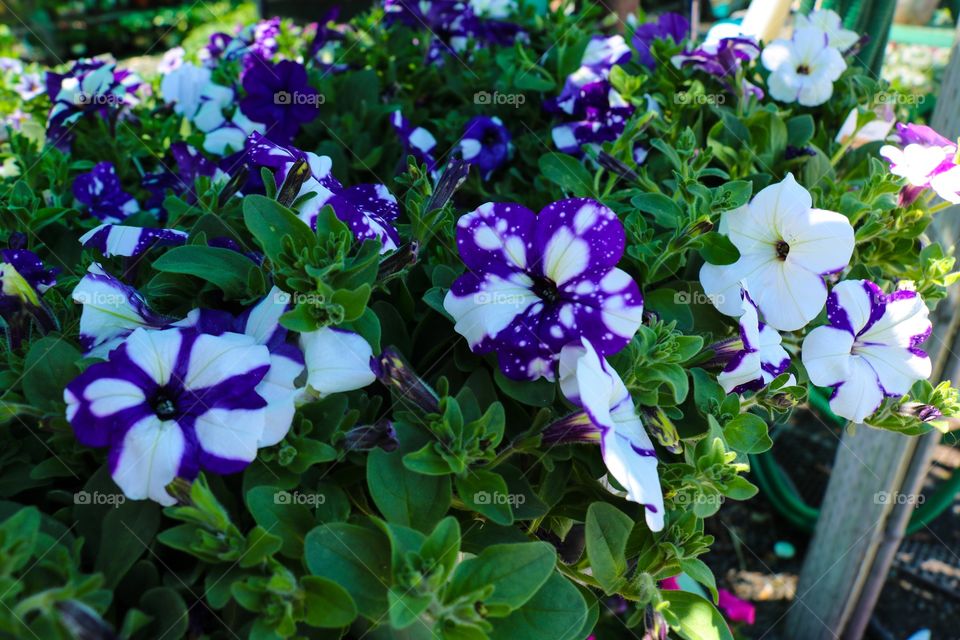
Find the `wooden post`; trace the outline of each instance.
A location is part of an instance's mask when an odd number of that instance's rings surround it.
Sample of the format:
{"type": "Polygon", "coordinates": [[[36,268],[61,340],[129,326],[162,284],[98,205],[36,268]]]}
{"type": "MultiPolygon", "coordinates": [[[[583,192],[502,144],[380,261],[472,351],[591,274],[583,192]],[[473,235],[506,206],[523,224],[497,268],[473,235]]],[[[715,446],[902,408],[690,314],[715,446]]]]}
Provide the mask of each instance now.
{"type": "MultiPolygon", "coordinates": [[[[796,640],[858,640],[862,637],[888,574],[894,555],[902,540],[914,505],[890,500],[888,496],[920,494],[939,436],[937,432],[915,439],[860,426],[854,435],[847,433],[843,435],[817,526],[800,576],[796,601],[789,612],[785,632],[786,637],[796,640]]],[[[933,316],[934,332],[926,347],[934,362],[933,379],[960,379],[960,360],[953,354],[960,351],[960,294],[953,292],[940,304],[933,316]]],[[[932,123],[935,129],[948,138],[956,139],[960,131],[960,35],[958,30],[932,123]]],[[[960,237],[960,216],[952,209],[940,213],[928,233],[929,237],[949,250],[960,237]]]]}

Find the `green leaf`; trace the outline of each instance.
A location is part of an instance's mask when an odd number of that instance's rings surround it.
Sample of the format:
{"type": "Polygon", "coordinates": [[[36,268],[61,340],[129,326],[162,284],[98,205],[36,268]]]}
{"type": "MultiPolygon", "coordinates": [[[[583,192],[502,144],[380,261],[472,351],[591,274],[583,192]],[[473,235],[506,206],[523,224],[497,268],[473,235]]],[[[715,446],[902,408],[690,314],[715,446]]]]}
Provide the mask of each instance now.
{"type": "Polygon", "coordinates": [[[572,156],[564,153],[552,152],[540,157],[538,163],[540,171],[547,179],[561,187],[565,191],[576,196],[587,196],[593,194],[593,178],[580,161],[572,156]]]}
{"type": "Polygon", "coordinates": [[[546,407],[552,405],[556,396],[556,384],[545,379],[541,379],[534,382],[512,380],[503,375],[497,367],[494,376],[495,384],[508,396],[524,404],[536,407],[546,407]]]}
{"type": "Polygon", "coordinates": [[[660,591],[662,598],[669,603],[669,609],[663,611],[668,622],[681,638],[685,640],[734,640],[723,617],[713,605],[698,595],[682,591],[660,591]]]}
{"type": "Polygon", "coordinates": [[[106,585],[114,588],[133,565],[150,547],[159,527],[161,516],[159,507],[156,503],[141,501],[125,501],[109,511],[103,522],[99,551],[94,565],[97,570],[103,572],[106,585]]]}
{"type": "Polygon", "coordinates": [[[167,587],[155,587],[142,594],[138,608],[153,618],[152,623],[147,627],[141,629],[136,638],[158,638],[162,637],[179,638],[186,636],[188,628],[188,610],[182,598],[174,589],[167,587]]]}
{"type": "Polygon", "coordinates": [[[486,548],[477,556],[464,561],[456,569],[447,591],[447,601],[482,590],[489,586],[493,586],[493,592],[484,602],[489,605],[505,605],[512,610],[523,606],[547,580],[553,572],[556,561],[556,552],[550,544],[543,542],[492,545],[486,548]]]}
{"type": "Polygon", "coordinates": [[[305,593],[306,623],[311,626],[321,628],[336,628],[345,627],[352,623],[357,616],[357,607],[351,595],[342,587],[331,580],[317,576],[306,576],[299,579],[305,593]]]}
{"type": "Polygon", "coordinates": [[[740,255],[739,251],[732,243],[727,236],[715,232],[711,232],[700,238],[703,245],[699,252],[706,262],[716,265],[729,265],[734,263],[739,259],[740,255]]]}
{"type": "Polygon", "coordinates": [[[656,223],[667,228],[677,228],[683,217],[683,213],[678,204],[666,195],[658,193],[646,193],[634,196],[631,200],[631,204],[641,211],[652,215],[656,223]]]}
{"type": "Polygon", "coordinates": [[[715,190],[712,207],[714,211],[725,211],[738,208],[748,203],[753,191],[753,186],[750,181],[736,180],[734,181],[726,182],[715,190]]]}
{"type": "Polygon", "coordinates": [[[382,533],[355,525],[337,522],[318,526],[307,534],[304,545],[304,556],[306,565],[311,573],[335,581],[351,595],[360,613],[371,620],[376,620],[387,612],[387,586],[390,580],[391,563],[389,542],[382,533]]]}
{"type": "Polygon", "coordinates": [[[24,362],[22,384],[24,396],[31,405],[44,411],[61,413],[63,405],[63,389],[79,373],[76,364],[82,357],[80,352],[67,341],[58,337],[48,336],[40,339],[32,344],[24,362]]]}
{"type": "Polygon", "coordinates": [[[247,492],[245,498],[246,505],[257,524],[282,540],[281,554],[290,558],[298,558],[302,555],[305,536],[317,523],[307,506],[294,498],[295,495],[272,486],[257,486],[247,492]]]}
{"type": "Polygon", "coordinates": [[[511,503],[511,496],[506,483],[502,476],[494,472],[482,469],[468,470],[464,475],[455,477],[455,482],[458,495],[464,504],[498,524],[509,525],[513,523],[514,519],[511,503]]]}
{"type": "Polygon", "coordinates": [[[627,543],[634,524],[632,519],[612,505],[601,502],[594,502],[588,509],[585,524],[586,550],[594,576],[607,594],[613,594],[618,590],[627,567],[625,552],[627,543]]]}
{"type": "Polygon", "coordinates": [[[799,148],[805,147],[814,135],[815,127],[813,116],[809,114],[804,114],[789,118],[786,122],[788,143],[791,146],[799,148]]]}
{"type": "Polygon", "coordinates": [[[152,267],[161,272],[194,276],[211,283],[221,289],[228,299],[242,299],[262,295],[263,291],[252,291],[247,288],[253,272],[260,268],[243,254],[228,249],[198,245],[188,245],[171,249],[155,260],[152,267]]]}
{"type": "Polygon", "coordinates": [[[773,443],[769,436],[766,422],[760,417],[750,413],[745,413],[737,416],[725,425],[723,431],[725,439],[732,449],[739,452],[752,454],[761,453],[770,449],[773,443]]]}
{"type": "Polygon", "coordinates": [[[299,219],[295,213],[274,200],[256,194],[244,197],[243,210],[244,222],[266,254],[272,261],[276,261],[283,249],[283,240],[287,235],[292,239],[294,248],[300,249],[317,245],[317,240],[315,234],[306,223],[299,219]]]}
{"type": "Polygon", "coordinates": [[[707,587],[713,598],[714,603],[717,603],[719,598],[715,578],[710,568],[701,560],[697,558],[680,559],[680,565],[683,572],[699,583],[707,587]]]}
{"type": "Polygon", "coordinates": [[[373,501],[387,520],[425,532],[430,532],[446,513],[450,505],[451,489],[449,477],[424,475],[408,469],[403,463],[403,454],[399,451],[388,453],[381,449],[373,449],[369,454],[366,467],[367,481],[373,501]]]}
{"type": "Polygon", "coordinates": [[[552,573],[549,578],[530,600],[519,609],[504,618],[491,620],[493,631],[489,636],[491,640],[513,640],[517,639],[530,640],[581,640],[584,636],[579,634],[588,619],[589,611],[586,602],[578,589],[565,578],[557,573],[552,573]]]}
{"type": "Polygon", "coordinates": [[[432,532],[423,543],[420,550],[420,556],[427,565],[440,570],[444,579],[451,573],[456,563],[460,550],[461,532],[459,524],[455,517],[449,516],[439,522],[432,532]]]}

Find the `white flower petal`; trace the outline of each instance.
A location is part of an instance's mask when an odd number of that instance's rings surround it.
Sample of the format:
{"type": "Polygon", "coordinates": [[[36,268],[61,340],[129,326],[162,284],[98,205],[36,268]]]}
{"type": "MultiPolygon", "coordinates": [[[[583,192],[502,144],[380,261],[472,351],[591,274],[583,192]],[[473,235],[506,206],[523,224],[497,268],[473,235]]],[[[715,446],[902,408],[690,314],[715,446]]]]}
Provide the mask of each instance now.
{"type": "Polygon", "coordinates": [[[307,385],[322,395],[359,389],[372,383],[376,378],[370,367],[370,362],[373,355],[371,347],[364,338],[353,332],[325,327],[314,331],[301,334],[301,346],[304,352],[307,371],[307,385]]]}
{"type": "Polygon", "coordinates": [[[850,372],[843,383],[839,385],[830,401],[831,410],[837,415],[859,423],[874,413],[880,405],[883,399],[883,394],[874,371],[866,361],[862,358],[855,356],[850,361],[850,372]]]}
{"type": "Polygon", "coordinates": [[[868,362],[876,374],[882,387],[888,394],[905,395],[916,380],[929,378],[932,372],[932,366],[929,358],[920,356],[910,350],[895,346],[877,345],[857,346],[856,353],[868,362]]]}
{"type": "Polygon", "coordinates": [[[664,512],[662,491],[657,470],[658,463],[652,444],[639,419],[635,418],[628,422],[620,422],[615,430],[608,431],[602,438],[603,459],[608,471],[627,491],[627,499],[644,506],[646,522],[651,531],[661,531],[664,526],[664,512]]]}
{"type": "Polygon", "coordinates": [[[812,382],[819,386],[831,386],[848,379],[851,374],[851,351],[853,347],[854,338],[849,332],[829,326],[823,326],[813,329],[806,337],[802,346],[802,361],[812,382]]]}
{"type": "Polygon", "coordinates": [[[919,295],[915,295],[887,301],[883,315],[871,326],[859,336],[859,341],[865,343],[878,343],[893,346],[910,347],[915,338],[929,333],[932,327],[929,317],[929,310],[919,295]]]}
{"type": "Polygon", "coordinates": [[[827,290],[821,276],[812,273],[787,261],[774,261],[756,273],[747,280],[751,293],[761,312],[766,323],[779,331],[794,331],[802,328],[822,310],[827,298],[827,290]]]}
{"type": "Polygon", "coordinates": [[[232,377],[246,374],[256,369],[269,367],[269,352],[265,346],[257,345],[251,336],[234,333],[224,333],[218,336],[202,334],[197,337],[192,347],[184,382],[185,389],[196,390],[208,388],[223,382],[232,377]]]}
{"type": "Polygon", "coordinates": [[[255,459],[258,445],[265,428],[265,413],[264,409],[248,410],[227,409],[213,408],[197,417],[194,428],[198,443],[205,453],[229,460],[250,462],[255,459]]]}
{"type": "Polygon", "coordinates": [[[181,348],[182,338],[181,332],[176,329],[156,331],[141,328],[133,332],[124,343],[124,348],[128,356],[137,366],[160,386],[166,385],[171,379],[171,366],[177,362],[177,355],[181,348]]]}
{"type": "Polygon", "coordinates": [[[160,421],[156,416],[148,416],[132,426],[125,435],[116,457],[111,460],[112,477],[127,498],[136,500],[151,499],[165,506],[175,505],[176,500],[166,492],[165,487],[176,477],[188,445],[179,426],[174,421],[160,421]]]}
{"type": "Polygon", "coordinates": [[[849,264],[855,244],[853,227],[845,216],[836,212],[818,209],[810,209],[807,215],[784,219],[782,229],[783,239],[789,246],[787,261],[793,262],[814,273],[825,274],[840,271],[849,264]]]}

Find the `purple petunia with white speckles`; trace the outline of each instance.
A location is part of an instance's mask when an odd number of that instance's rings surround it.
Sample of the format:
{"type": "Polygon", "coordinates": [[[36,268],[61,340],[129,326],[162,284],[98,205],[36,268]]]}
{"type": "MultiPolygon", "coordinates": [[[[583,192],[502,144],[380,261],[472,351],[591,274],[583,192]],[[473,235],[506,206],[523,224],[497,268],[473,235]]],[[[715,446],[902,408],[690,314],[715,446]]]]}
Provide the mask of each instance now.
{"type": "Polygon", "coordinates": [[[102,221],[109,223],[120,223],[127,217],[139,211],[139,206],[136,200],[128,193],[123,190],[113,164],[109,162],[100,162],[88,173],[82,174],[75,179],[72,189],[75,197],[86,206],[91,214],[102,221]]]}
{"type": "Polygon", "coordinates": [[[586,337],[602,356],[615,353],[627,345],[642,321],[643,300],[638,286],[627,273],[615,267],[625,249],[625,229],[614,212],[592,199],[576,198],[552,203],[536,214],[519,204],[488,203],[458,220],[457,245],[468,271],[454,282],[444,301],[445,310],[455,318],[457,332],[465,337],[474,353],[496,352],[504,375],[517,380],[554,379],[557,355],[566,344],[586,337]]]}
{"type": "Polygon", "coordinates": [[[511,135],[499,117],[476,116],[467,123],[463,137],[459,144],[462,158],[467,162],[478,167],[484,179],[488,180],[496,170],[508,161],[511,153],[511,135]]]}
{"type": "Polygon", "coordinates": [[[186,232],[172,229],[152,228],[147,228],[109,224],[103,224],[81,236],[80,241],[85,248],[92,248],[97,250],[105,257],[121,256],[128,257],[136,257],[155,247],[184,245],[188,237],[186,232]]]}

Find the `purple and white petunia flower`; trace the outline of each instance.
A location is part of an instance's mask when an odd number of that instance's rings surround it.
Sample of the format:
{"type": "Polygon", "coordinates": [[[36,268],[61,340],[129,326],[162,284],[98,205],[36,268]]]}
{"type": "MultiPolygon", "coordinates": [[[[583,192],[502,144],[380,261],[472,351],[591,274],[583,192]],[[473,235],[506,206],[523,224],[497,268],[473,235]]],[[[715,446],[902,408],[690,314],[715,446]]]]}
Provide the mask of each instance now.
{"type": "Polygon", "coordinates": [[[288,340],[288,331],[279,324],[280,317],[290,308],[290,296],[274,286],[271,291],[258,303],[236,318],[225,312],[197,309],[188,314],[187,318],[174,324],[179,327],[192,327],[205,334],[220,335],[229,332],[246,335],[254,339],[255,343],[268,347],[270,368],[256,388],[256,392],[267,401],[264,431],[258,442],[260,448],[276,445],[285,437],[290,428],[302,390],[296,383],[304,370],[304,356],[300,349],[288,340]]]}
{"type": "Polygon", "coordinates": [[[769,326],[759,321],[759,313],[756,306],[744,288],[741,292],[742,300],[742,313],[739,318],[739,336],[719,342],[712,346],[716,360],[725,366],[718,376],[718,381],[727,393],[741,393],[760,390],[780,375],[786,372],[790,365],[789,355],[781,345],[781,338],[778,332],[769,326]]]}
{"type": "Polygon", "coordinates": [[[108,223],[119,223],[129,216],[140,211],[139,206],[134,197],[123,190],[113,164],[109,162],[100,162],[88,173],[79,175],[74,181],[72,189],[74,195],[82,204],[86,205],[91,214],[102,221],[108,223]]]}
{"type": "Polygon", "coordinates": [[[633,44],[638,53],[640,62],[645,66],[652,69],[656,64],[652,49],[653,43],[658,40],[669,41],[679,44],[689,35],[690,29],[689,21],[682,15],[667,12],[661,15],[656,22],[648,22],[637,26],[633,38],[633,44]]]}
{"type": "Polygon", "coordinates": [[[462,158],[469,163],[478,167],[484,180],[488,180],[493,173],[509,160],[512,150],[511,135],[499,117],[476,116],[467,123],[464,134],[459,143],[462,158]]]}
{"type": "Polygon", "coordinates": [[[254,460],[265,428],[267,402],[256,390],[270,368],[269,350],[250,337],[230,332],[215,336],[181,328],[156,331],[138,329],[110,354],[108,361],[92,365],[65,388],[66,415],[81,445],[110,448],[109,467],[113,479],[129,499],[151,499],[167,506],[177,502],[164,488],[177,477],[193,479],[201,468],[217,473],[232,473],[240,471],[254,460]]]}
{"type": "Polygon", "coordinates": [[[358,242],[374,238],[382,243],[382,252],[394,250],[399,246],[400,238],[392,223],[399,217],[399,205],[396,199],[383,184],[362,184],[346,188],[332,175],[332,160],[328,157],[277,144],[256,133],[249,138],[248,154],[253,165],[269,167],[274,170],[277,184],[282,185],[294,163],[302,159],[308,163],[312,174],[301,186],[297,199],[308,194],[313,194],[298,204],[298,217],[315,229],[319,211],[326,205],[330,205],[339,219],[348,225],[358,242]]]}
{"type": "Polygon", "coordinates": [[[41,304],[40,297],[56,283],[56,270],[45,268],[41,259],[34,253],[25,249],[0,249],[0,316],[7,317],[27,305],[38,308],[41,304]]]}
{"type": "Polygon", "coordinates": [[[52,103],[47,122],[47,139],[60,148],[67,148],[72,138],[70,128],[87,113],[96,113],[105,118],[114,110],[139,103],[135,93],[141,82],[138,76],[126,70],[116,70],[113,63],[87,59],[76,61],[66,73],[59,74],[48,71],[45,78],[46,91],[52,103]]]}
{"type": "Polygon", "coordinates": [[[885,295],[877,285],[867,280],[842,281],[834,287],[827,302],[828,325],[816,328],[807,335],[802,346],[802,360],[812,382],[817,385],[834,387],[829,406],[835,414],[856,422],[863,422],[879,408],[884,398],[906,395],[916,381],[929,378],[932,371],[931,359],[920,347],[930,335],[932,328],[927,307],[916,292],[904,290],[885,295]]]}
{"type": "Polygon", "coordinates": [[[436,175],[438,167],[438,162],[431,153],[437,144],[436,138],[426,129],[422,127],[415,127],[404,117],[400,111],[396,111],[391,116],[391,123],[402,145],[406,155],[413,155],[417,162],[427,165],[427,170],[436,175]]]}
{"type": "Polygon", "coordinates": [[[595,144],[616,140],[623,132],[627,121],[636,109],[612,87],[608,79],[613,66],[626,63],[631,58],[631,51],[620,35],[610,37],[594,36],[588,44],[581,61],[581,66],[567,78],[559,96],[545,101],[543,106],[546,111],[571,120],[552,128],[552,138],[560,151],[579,156],[584,145],[595,144]]]}
{"type": "Polygon", "coordinates": [[[501,370],[510,378],[522,380],[554,379],[556,360],[563,346],[586,337],[603,356],[618,352],[629,342],[642,322],[643,300],[638,286],[626,272],[616,268],[625,247],[625,229],[613,211],[592,199],[576,198],[552,203],[536,214],[519,204],[488,203],[459,219],[457,226],[457,246],[467,269],[453,284],[444,301],[444,309],[456,320],[455,330],[465,337],[475,354],[496,351],[501,370]]]}
{"type": "Polygon", "coordinates": [[[787,103],[797,102],[804,106],[818,106],[829,100],[833,92],[833,83],[840,77],[847,66],[840,52],[829,44],[829,36],[819,28],[808,27],[795,30],[791,40],[779,39],[767,45],[762,51],[761,60],[765,68],[771,72],[768,82],[769,94],[776,100],[787,103]]]}
{"type": "Polygon", "coordinates": [[[152,311],[140,293],[103,270],[101,266],[94,262],[72,292],[72,300],[82,305],[78,339],[86,354],[95,357],[102,357],[138,328],[159,328],[169,326],[173,320],[152,311]]]}
{"type": "Polygon", "coordinates": [[[599,431],[602,457],[610,475],[626,489],[626,498],[643,506],[648,527],[653,531],[661,531],[664,526],[663,496],[657,471],[658,462],[654,446],[639,417],[629,392],[615,369],[599,354],[590,341],[584,338],[580,344],[572,343],[563,348],[559,358],[559,379],[562,392],[573,403],[583,408],[595,429],[599,431]]]}
{"type": "Polygon", "coordinates": [[[184,245],[188,237],[188,232],[171,229],[137,227],[111,224],[103,224],[93,229],[80,237],[79,242],[86,248],[92,248],[97,250],[105,257],[121,256],[132,257],[138,256],[154,247],[184,245]]]}
{"type": "Polygon", "coordinates": [[[842,52],[849,50],[859,40],[859,36],[856,32],[842,28],[842,18],[834,11],[827,9],[820,9],[811,12],[807,15],[797,14],[795,18],[795,29],[814,28],[826,33],[828,45],[842,52]]]}
{"type": "Polygon", "coordinates": [[[793,331],[803,327],[821,311],[827,298],[824,276],[842,271],[848,264],[854,248],[854,231],[848,219],[839,213],[812,208],[812,195],[789,174],[784,180],[763,189],[745,206],[723,213],[719,230],[727,235],[740,252],[739,260],[729,265],[704,264],[700,272],[700,280],[705,292],[719,311],[732,317],[744,313],[740,294],[741,282],[745,285],[767,323],[779,331],[793,331]]]}
{"type": "Polygon", "coordinates": [[[930,188],[943,199],[954,204],[960,203],[960,167],[957,163],[957,144],[947,139],[928,126],[922,125],[897,123],[897,134],[903,149],[893,145],[885,145],[880,150],[880,155],[889,161],[891,173],[904,178],[908,184],[901,194],[901,205],[906,206],[913,203],[925,188],[930,188]]]}

